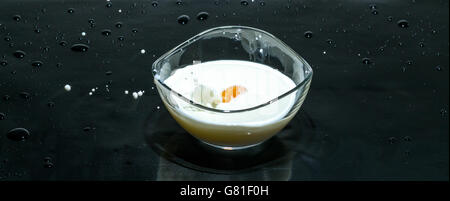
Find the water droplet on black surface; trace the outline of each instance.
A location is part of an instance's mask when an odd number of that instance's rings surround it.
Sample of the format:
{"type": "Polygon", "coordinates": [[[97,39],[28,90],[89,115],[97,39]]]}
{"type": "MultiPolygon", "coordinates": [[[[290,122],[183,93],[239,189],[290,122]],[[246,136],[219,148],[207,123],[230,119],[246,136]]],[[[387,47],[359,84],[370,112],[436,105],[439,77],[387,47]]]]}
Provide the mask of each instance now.
{"type": "Polygon", "coordinates": [[[111,30],[109,29],[104,29],[101,31],[102,35],[107,36],[111,35],[111,30]]]}
{"type": "Polygon", "coordinates": [[[247,5],[249,4],[247,0],[241,0],[240,4],[241,2],[241,5],[245,6],[249,6],[247,5]]]}
{"type": "Polygon", "coordinates": [[[40,67],[44,64],[43,63],[42,61],[33,61],[31,64],[32,66],[36,67],[40,67]]]}
{"type": "Polygon", "coordinates": [[[61,63],[57,63],[56,66],[58,68],[62,67],[64,65],[61,63]]]}
{"type": "Polygon", "coordinates": [[[377,9],[377,8],[376,4],[370,4],[369,7],[371,9],[377,9]]]}
{"type": "Polygon", "coordinates": [[[419,47],[424,48],[422,47],[426,47],[425,46],[424,42],[419,42],[419,47]]]}
{"type": "Polygon", "coordinates": [[[260,1],[259,4],[261,6],[265,6],[266,5],[265,1],[260,1]]]}
{"type": "Polygon", "coordinates": [[[123,23],[121,22],[117,22],[115,25],[116,28],[121,28],[123,25],[123,23]]]}
{"type": "Polygon", "coordinates": [[[105,6],[108,8],[112,7],[112,3],[111,2],[107,2],[107,4],[105,6]]]}
{"type": "Polygon", "coordinates": [[[407,60],[406,62],[408,65],[412,65],[413,63],[413,61],[411,60],[407,60]]]}
{"type": "Polygon", "coordinates": [[[5,36],[4,39],[6,41],[11,41],[12,39],[12,37],[10,36],[5,36]]]}
{"type": "Polygon", "coordinates": [[[372,63],[370,62],[372,62],[370,58],[362,58],[362,63],[367,65],[370,64],[372,63]]]}
{"type": "Polygon", "coordinates": [[[67,44],[67,42],[65,41],[61,41],[59,44],[62,46],[66,46],[67,44]]]}
{"type": "Polygon", "coordinates": [[[51,101],[50,100],[47,104],[48,107],[53,108],[55,105],[55,103],[51,101]]]}
{"type": "Polygon", "coordinates": [[[0,120],[4,120],[6,118],[6,114],[0,112],[0,120]]]}
{"type": "Polygon", "coordinates": [[[178,23],[184,25],[188,23],[190,19],[191,18],[187,15],[182,15],[177,18],[178,23]]]}
{"type": "Polygon", "coordinates": [[[27,100],[31,99],[31,94],[27,92],[21,92],[20,91],[19,96],[27,100]]]}
{"type": "Polygon", "coordinates": [[[5,66],[8,65],[7,61],[5,60],[1,60],[0,63],[1,66],[5,66]]]}
{"type": "Polygon", "coordinates": [[[88,132],[92,130],[93,129],[89,126],[87,126],[83,128],[83,131],[88,132]]]}
{"type": "Polygon", "coordinates": [[[388,22],[392,22],[393,21],[393,17],[392,16],[388,16],[387,19],[388,22]]]}
{"type": "Polygon", "coordinates": [[[448,111],[447,110],[443,108],[443,109],[440,110],[441,117],[442,115],[443,117],[447,115],[448,111]]]}
{"type": "Polygon", "coordinates": [[[22,19],[20,15],[14,15],[13,18],[13,20],[17,22],[21,21],[21,19],[22,19]]]}
{"type": "Polygon", "coordinates": [[[378,15],[379,13],[377,9],[372,9],[371,13],[374,15],[378,15]]]}
{"type": "Polygon", "coordinates": [[[88,23],[93,24],[95,23],[94,18],[93,20],[92,18],[88,20],[88,23]]]}
{"type": "Polygon", "coordinates": [[[335,42],[331,39],[327,39],[326,42],[331,45],[335,42]]]}
{"type": "Polygon", "coordinates": [[[45,167],[43,168],[53,168],[54,166],[55,165],[51,162],[49,161],[45,161],[47,162],[44,162],[43,166],[45,167]]]}
{"type": "Polygon", "coordinates": [[[123,41],[125,39],[124,36],[119,36],[118,39],[119,41],[123,41]]]}
{"type": "Polygon", "coordinates": [[[158,1],[154,1],[150,4],[154,7],[157,7],[158,5],[158,1]]]}
{"type": "Polygon", "coordinates": [[[439,65],[434,68],[438,71],[442,71],[441,65],[440,67],[439,65]]]}
{"type": "Polygon", "coordinates": [[[405,136],[404,135],[403,140],[407,142],[411,142],[412,140],[413,139],[409,136],[405,136]]]}
{"type": "Polygon", "coordinates": [[[201,21],[207,20],[209,16],[209,13],[205,12],[199,12],[197,15],[197,19],[201,21]]]}
{"type": "Polygon", "coordinates": [[[30,133],[27,129],[23,128],[15,128],[11,130],[7,133],[7,138],[14,141],[24,141],[30,137],[30,133]]]}
{"type": "Polygon", "coordinates": [[[184,4],[183,3],[182,0],[177,0],[176,3],[176,4],[180,6],[184,4]]]}
{"type": "Polygon", "coordinates": [[[51,162],[52,160],[52,158],[50,157],[44,157],[43,161],[44,159],[44,162],[51,162]]]}
{"type": "Polygon", "coordinates": [[[392,144],[396,143],[397,139],[394,137],[389,137],[388,140],[389,143],[392,144]]]}
{"type": "Polygon", "coordinates": [[[25,52],[21,50],[18,50],[14,52],[13,55],[14,56],[17,58],[21,59],[25,57],[26,55],[26,53],[25,52]]]}
{"type": "Polygon", "coordinates": [[[79,43],[81,44],[76,44],[72,45],[71,49],[74,51],[79,52],[86,52],[89,48],[89,46],[85,44],[83,44],[79,43]]]}
{"type": "Polygon", "coordinates": [[[402,20],[397,21],[397,25],[402,28],[408,28],[409,26],[409,22],[406,20],[402,19],[402,20]]]}
{"type": "Polygon", "coordinates": [[[304,34],[305,38],[312,38],[313,36],[313,32],[311,31],[305,31],[304,34]]]}
{"type": "Polygon", "coordinates": [[[137,28],[133,28],[132,31],[132,33],[137,33],[138,31],[138,29],[137,28]]]}
{"type": "Polygon", "coordinates": [[[75,9],[74,8],[70,8],[66,11],[71,14],[75,12],[75,9]]]}
{"type": "Polygon", "coordinates": [[[10,96],[8,95],[4,95],[3,98],[4,101],[6,101],[10,100],[10,96]]]}

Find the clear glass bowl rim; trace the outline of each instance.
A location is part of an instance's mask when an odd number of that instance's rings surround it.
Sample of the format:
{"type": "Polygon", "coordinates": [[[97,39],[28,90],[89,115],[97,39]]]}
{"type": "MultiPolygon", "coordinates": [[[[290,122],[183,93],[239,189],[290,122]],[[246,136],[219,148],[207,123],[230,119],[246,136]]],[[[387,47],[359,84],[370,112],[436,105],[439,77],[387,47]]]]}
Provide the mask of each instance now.
{"type": "Polygon", "coordinates": [[[309,64],[299,55],[287,45],[279,39],[273,35],[263,30],[251,27],[245,26],[232,25],[228,26],[223,26],[211,28],[204,31],[192,37],[164,54],[155,61],[152,66],[152,73],[154,77],[158,84],[165,88],[170,92],[176,93],[175,94],[184,101],[194,106],[208,111],[222,113],[234,113],[245,112],[261,108],[287,96],[306,84],[312,77],[313,71],[309,64]],[[158,64],[164,59],[171,55],[175,50],[185,47],[201,38],[206,34],[214,31],[221,30],[224,29],[245,29],[263,33],[270,37],[274,40],[282,45],[293,55],[299,60],[303,63],[303,65],[307,68],[309,72],[302,81],[293,88],[286,92],[269,101],[253,107],[243,109],[235,110],[223,110],[207,107],[203,105],[194,102],[188,98],[173,90],[159,79],[156,78],[156,68],[158,64]]]}

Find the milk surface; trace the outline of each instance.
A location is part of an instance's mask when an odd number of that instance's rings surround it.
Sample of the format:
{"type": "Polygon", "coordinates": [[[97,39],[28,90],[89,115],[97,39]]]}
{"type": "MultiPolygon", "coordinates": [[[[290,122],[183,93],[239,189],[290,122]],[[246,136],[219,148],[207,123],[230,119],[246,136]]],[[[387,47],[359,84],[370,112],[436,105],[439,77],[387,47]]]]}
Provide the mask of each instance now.
{"type": "MultiPolygon", "coordinates": [[[[246,109],[257,106],[270,101],[292,89],[296,86],[293,80],[276,70],[266,65],[247,61],[231,60],[218,60],[186,66],[173,72],[164,82],[168,86],[173,90],[181,94],[185,97],[207,107],[223,110],[237,110],[246,109]],[[222,91],[231,86],[241,86],[246,88],[246,92],[239,95],[227,103],[223,103],[220,96],[222,91]]],[[[244,112],[234,113],[223,113],[213,112],[195,107],[184,101],[175,94],[169,96],[170,101],[174,104],[178,112],[187,117],[203,123],[234,126],[249,126],[253,127],[262,126],[278,121],[288,113],[295,101],[295,92],[285,97],[261,108],[244,112]]]]}

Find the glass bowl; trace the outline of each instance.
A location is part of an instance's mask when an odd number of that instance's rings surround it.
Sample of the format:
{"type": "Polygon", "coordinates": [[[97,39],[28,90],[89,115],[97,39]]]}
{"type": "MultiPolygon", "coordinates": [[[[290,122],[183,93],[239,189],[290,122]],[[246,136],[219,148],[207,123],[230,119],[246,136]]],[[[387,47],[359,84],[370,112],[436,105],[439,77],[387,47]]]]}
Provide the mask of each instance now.
{"type": "MultiPolygon", "coordinates": [[[[257,145],[270,138],[286,126],[299,110],[309,90],[313,72],[309,64],[289,47],[270,33],[255,28],[243,26],[223,26],[207,30],[189,39],[163,55],[153,63],[152,70],[154,81],[163,103],[173,118],[189,133],[200,141],[212,146],[226,150],[242,149],[257,145]],[[292,80],[296,84],[288,90],[281,92],[266,102],[247,108],[241,108],[237,110],[223,110],[201,104],[169,87],[164,81],[176,71],[187,66],[223,60],[247,62],[263,64],[281,73],[292,80]],[[200,119],[187,115],[186,111],[200,112],[208,118],[200,119]],[[271,121],[260,121],[265,118],[271,121]],[[257,116],[258,118],[247,118],[257,116]]],[[[270,88],[271,83],[265,83],[260,76],[259,80],[270,88]]],[[[248,76],[256,76],[249,74],[248,76]]]]}

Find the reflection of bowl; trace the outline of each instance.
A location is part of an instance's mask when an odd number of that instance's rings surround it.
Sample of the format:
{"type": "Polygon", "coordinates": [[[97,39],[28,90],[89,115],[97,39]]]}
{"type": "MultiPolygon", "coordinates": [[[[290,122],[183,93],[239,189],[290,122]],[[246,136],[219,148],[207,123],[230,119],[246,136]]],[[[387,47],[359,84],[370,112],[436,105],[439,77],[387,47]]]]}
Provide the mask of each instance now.
{"type": "Polygon", "coordinates": [[[295,115],[303,103],[309,89],[312,76],[312,70],[308,63],[281,41],[265,31],[249,27],[237,26],[225,26],[210,29],[195,36],[176,47],[156,60],[153,65],[154,81],[164,104],[174,119],[187,131],[202,142],[227,150],[244,148],[256,145],[270,138],[283,128],[295,115]],[[248,108],[236,110],[222,110],[205,106],[197,103],[166,85],[164,81],[177,70],[193,64],[209,62],[219,60],[237,60],[263,64],[279,71],[289,78],[295,83],[295,87],[264,103],[248,108]],[[287,106],[287,110],[276,120],[263,123],[255,123],[254,119],[244,117],[248,116],[271,117],[278,115],[273,113],[273,108],[281,105],[287,106]],[[222,122],[200,120],[186,114],[185,107],[197,111],[201,111],[215,119],[236,119],[232,122],[222,122]]]}

